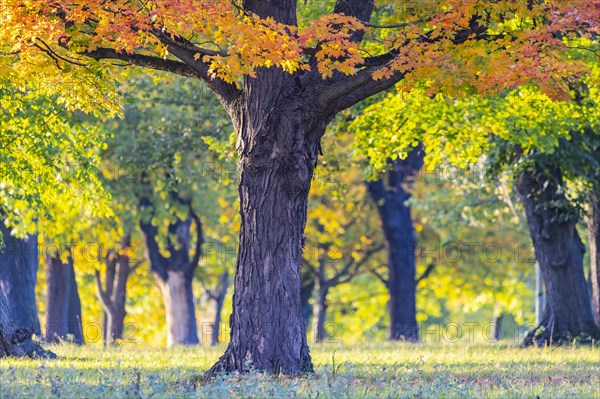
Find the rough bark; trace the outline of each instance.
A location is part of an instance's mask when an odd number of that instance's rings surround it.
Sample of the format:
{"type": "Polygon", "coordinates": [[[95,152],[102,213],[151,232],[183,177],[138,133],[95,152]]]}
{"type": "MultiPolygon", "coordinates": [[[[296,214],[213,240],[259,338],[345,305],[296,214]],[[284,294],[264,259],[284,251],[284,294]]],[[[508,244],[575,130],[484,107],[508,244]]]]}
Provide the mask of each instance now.
{"type": "Polygon", "coordinates": [[[66,264],[56,255],[46,255],[46,262],[47,300],[46,313],[45,340],[52,343],[58,343],[62,341],[69,341],[79,345],[85,344],[82,330],[81,305],[73,264],[73,260],[70,255],[66,264]]]}
{"type": "Polygon", "coordinates": [[[244,87],[243,101],[233,119],[238,135],[240,214],[241,212],[240,240],[234,285],[233,310],[230,320],[231,330],[231,341],[225,353],[209,373],[236,371],[246,371],[252,368],[266,372],[298,375],[313,370],[308,348],[300,295],[301,285],[300,281],[303,239],[307,213],[308,194],[319,150],[319,142],[329,120],[315,111],[315,106],[310,100],[294,94],[299,90],[295,81],[286,77],[285,73],[274,69],[260,71],[256,79],[247,78],[244,87]]]}
{"type": "Polygon", "coordinates": [[[526,336],[523,346],[566,343],[577,337],[584,338],[597,337],[598,330],[594,323],[587,286],[584,274],[583,261],[585,249],[576,229],[577,218],[559,204],[566,204],[566,199],[561,188],[563,184],[560,171],[556,168],[542,172],[536,164],[518,174],[516,187],[525,210],[536,257],[542,274],[546,289],[546,305],[541,324],[526,336]]]}
{"type": "Polygon", "coordinates": [[[385,239],[388,261],[388,271],[387,286],[389,294],[388,308],[390,319],[389,340],[419,341],[419,333],[416,318],[416,290],[417,282],[415,278],[416,266],[416,237],[410,207],[405,203],[410,197],[410,182],[422,167],[424,153],[420,145],[410,153],[406,159],[391,162],[391,170],[379,180],[367,182],[368,190],[377,207],[381,222],[385,239]]]}
{"type": "MultiPolygon", "coordinates": [[[[193,260],[190,256],[192,215],[184,220],[178,219],[169,225],[169,236],[166,250],[170,254],[168,258],[161,254],[157,240],[159,232],[157,228],[150,223],[142,221],[140,225],[143,232],[146,245],[146,256],[149,261],[152,272],[163,297],[166,313],[167,335],[167,346],[199,344],[192,283],[195,270],[198,264],[197,259],[200,245],[196,245],[196,253],[193,260]],[[177,241],[173,243],[173,237],[177,241]]],[[[141,204],[142,208],[152,206],[148,199],[142,197],[141,204]]],[[[199,234],[197,242],[201,243],[201,227],[196,219],[199,234]]]]}
{"type": "Polygon", "coordinates": [[[109,250],[105,260],[106,267],[104,288],[102,282],[102,278],[98,270],[95,275],[97,292],[102,304],[104,312],[103,327],[103,337],[105,346],[111,345],[116,343],[123,338],[124,326],[124,320],[127,314],[126,310],[127,282],[130,275],[136,266],[131,266],[130,259],[127,251],[131,246],[131,235],[125,235],[120,241],[119,251],[109,250]]]}
{"type": "Polygon", "coordinates": [[[595,193],[590,195],[590,210],[587,221],[590,253],[590,274],[591,290],[593,310],[593,314],[596,325],[600,328],[600,252],[600,201],[595,193]]]}

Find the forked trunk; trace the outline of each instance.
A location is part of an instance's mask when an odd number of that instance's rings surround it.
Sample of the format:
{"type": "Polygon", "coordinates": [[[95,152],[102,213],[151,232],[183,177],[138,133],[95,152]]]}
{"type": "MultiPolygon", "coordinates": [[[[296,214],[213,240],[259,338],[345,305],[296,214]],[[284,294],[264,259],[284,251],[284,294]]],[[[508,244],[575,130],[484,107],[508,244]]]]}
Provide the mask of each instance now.
{"type": "Polygon", "coordinates": [[[525,337],[523,345],[537,345],[566,343],[577,337],[585,339],[596,337],[598,330],[594,323],[589,295],[584,274],[583,259],[585,248],[576,230],[577,219],[555,204],[563,204],[567,201],[561,191],[562,181],[560,172],[555,169],[550,177],[535,169],[521,172],[517,179],[517,189],[524,206],[537,260],[545,283],[547,297],[545,311],[540,325],[525,337]]]}
{"type": "MultiPolygon", "coordinates": [[[[150,223],[140,223],[145,238],[147,255],[156,282],[162,294],[165,307],[167,331],[167,346],[199,344],[192,286],[193,277],[196,266],[190,259],[190,249],[191,239],[190,230],[192,219],[191,217],[185,220],[177,220],[169,226],[169,236],[167,247],[170,257],[164,257],[160,252],[157,240],[158,229],[150,223]],[[177,240],[176,244],[171,240],[177,240]]],[[[146,201],[142,206],[149,206],[149,202],[146,201]]]]}
{"type": "Polygon", "coordinates": [[[85,344],[82,331],[81,312],[81,304],[77,286],[73,264],[73,258],[69,256],[68,261],[64,264],[58,255],[46,255],[47,302],[46,311],[45,340],[53,343],[57,343],[63,340],[70,341],[79,345],[85,344]]]}
{"type": "Polygon", "coordinates": [[[105,346],[113,345],[123,338],[124,328],[124,320],[127,313],[125,309],[127,293],[127,282],[132,269],[127,251],[131,246],[131,236],[128,234],[121,239],[118,252],[113,249],[108,251],[105,261],[106,269],[103,287],[101,275],[97,270],[96,275],[96,283],[98,294],[102,303],[104,311],[103,318],[103,338],[105,346]]]}
{"type": "Polygon", "coordinates": [[[388,273],[387,286],[389,294],[388,308],[390,320],[389,340],[419,341],[419,334],[416,316],[416,288],[417,284],[415,279],[416,265],[416,237],[410,207],[405,203],[410,197],[409,187],[412,180],[422,167],[424,154],[422,147],[417,147],[403,160],[399,159],[392,162],[391,170],[381,179],[367,183],[370,195],[376,204],[381,221],[386,244],[388,263],[388,273]]]}
{"type": "Polygon", "coordinates": [[[596,324],[600,329],[600,252],[600,200],[595,193],[590,195],[590,210],[587,221],[590,253],[590,274],[593,310],[593,314],[596,324]]]}
{"type": "Polygon", "coordinates": [[[303,238],[307,215],[308,194],[319,149],[319,141],[327,126],[322,115],[314,115],[314,105],[294,93],[296,88],[294,80],[286,79],[284,72],[273,69],[261,71],[258,79],[246,78],[242,104],[232,116],[238,135],[240,212],[241,218],[239,248],[234,285],[233,310],[230,320],[231,340],[225,353],[208,373],[255,370],[296,375],[313,371],[308,347],[300,293],[303,238]]]}

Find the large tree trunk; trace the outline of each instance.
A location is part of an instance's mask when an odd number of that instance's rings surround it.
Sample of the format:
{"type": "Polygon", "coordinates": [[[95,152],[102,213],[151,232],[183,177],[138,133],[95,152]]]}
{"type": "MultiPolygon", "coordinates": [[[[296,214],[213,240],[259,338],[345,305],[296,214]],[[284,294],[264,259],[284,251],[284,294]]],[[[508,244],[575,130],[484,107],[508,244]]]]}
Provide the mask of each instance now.
{"type": "MultiPolygon", "coordinates": [[[[150,223],[142,222],[140,225],[145,237],[147,257],[156,282],[162,294],[166,311],[167,341],[167,346],[182,345],[191,345],[200,343],[198,336],[192,285],[194,273],[197,263],[190,259],[191,236],[190,231],[192,220],[191,216],[185,220],[178,220],[169,225],[169,236],[167,247],[170,257],[164,257],[160,252],[157,240],[158,234],[157,228],[150,223]],[[174,236],[178,243],[171,242],[174,236]]],[[[149,200],[142,199],[141,207],[151,206],[149,200]]]]}
{"type": "Polygon", "coordinates": [[[55,354],[42,348],[38,343],[32,340],[32,334],[31,330],[19,326],[11,314],[11,310],[9,304],[3,292],[0,290],[0,358],[9,356],[14,357],[51,358],[56,358],[55,354]]]}
{"type": "Polygon", "coordinates": [[[81,310],[81,304],[77,286],[73,264],[73,258],[69,256],[67,263],[63,263],[58,255],[46,255],[46,262],[47,300],[45,338],[47,342],[57,343],[63,340],[69,340],[76,344],[80,345],[84,344],[84,340],[82,331],[81,310]]]}
{"type": "Polygon", "coordinates": [[[37,235],[31,235],[24,239],[16,238],[10,235],[10,230],[0,221],[0,228],[4,243],[0,250],[0,288],[4,295],[11,315],[18,328],[27,330],[34,334],[40,335],[40,325],[38,317],[35,294],[38,266],[38,248],[37,235]]]}
{"type": "Polygon", "coordinates": [[[546,309],[541,324],[526,336],[523,345],[537,345],[566,343],[576,337],[588,338],[597,336],[598,332],[593,319],[590,300],[584,274],[583,261],[585,248],[576,230],[577,218],[559,206],[567,201],[561,189],[563,184],[560,171],[556,169],[545,174],[533,167],[518,174],[516,186],[525,210],[536,256],[546,286],[546,309]]]}
{"type": "Polygon", "coordinates": [[[323,342],[327,337],[326,324],[327,309],[328,305],[327,303],[327,299],[329,288],[327,285],[321,285],[317,278],[316,285],[316,293],[314,301],[314,308],[313,312],[315,319],[315,329],[314,334],[315,342],[323,342]]]}
{"type": "Polygon", "coordinates": [[[590,255],[591,264],[590,265],[590,276],[592,291],[593,314],[596,324],[600,329],[600,252],[600,200],[595,193],[590,196],[590,212],[587,219],[590,255]]]}
{"type": "Polygon", "coordinates": [[[40,334],[40,329],[35,298],[35,287],[38,264],[38,244],[36,235],[29,236],[25,239],[18,239],[11,236],[4,223],[0,221],[0,228],[3,242],[0,248],[0,357],[10,356],[23,357],[56,358],[55,354],[44,349],[32,339],[32,334],[40,334]]]}
{"type": "Polygon", "coordinates": [[[308,195],[319,149],[319,143],[328,121],[314,112],[315,106],[310,100],[294,94],[298,83],[277,69],[260,70],[257,78],[245,78],[243,103],[231,113],[238,135],[240,212],[241,216],[239,247],[234,285],[233,310],[230,320],[231,330],[231,341],[225,353],[209,373],[256,370],[296,375],[313,371],[308,347],[300,294],[303,238],[307,215],[308,195]]]}
{"type": "Polygon", "coordinates": [[[383,177],[376,181],[367,182],[368,189],[371,197],[376,203],[381,222],[386,243],[388,262],[388,275],[387,286],[390,298],[388,303],[390,319],[389,340],[419,341],[419,333],[416,318],[416,282],[415,278],[416,266],[416,237],[410,209],[406,202],[410,197],[409,187],[412,179],[419,171],[423,164],[424,152],[420,146],[409,153],[406,159],[391,162],[391,170],[383,177]]]}
{"type": "Polygon", "coordinates": [[[105,346],[114,344],[123,338],[124,326],[124,320],[127,314],[126,310],[127,282],[132,269],[127,251],[131,246],[131,236],[128,234],[121,239],[119,251],[109,250],[105,262],[106,266],[105,281],[104,288],[102,285],[102,279],[98,270],[96,273],[96,284],[98,295],[102,303],[104,311],[103,326],[103,337],[105,346]]]}

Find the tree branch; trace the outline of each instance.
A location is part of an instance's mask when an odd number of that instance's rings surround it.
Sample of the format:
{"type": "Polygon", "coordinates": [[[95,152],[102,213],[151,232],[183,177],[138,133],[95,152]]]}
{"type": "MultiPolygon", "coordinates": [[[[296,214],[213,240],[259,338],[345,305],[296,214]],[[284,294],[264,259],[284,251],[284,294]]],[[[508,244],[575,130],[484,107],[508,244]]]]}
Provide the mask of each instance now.
{"type": "Polygon", "coordinates": [[[202,245],[204,242],[204,238],[203,234],[202,223],[198,215],[194,211],[191,205],[191,201],[190,200],[189,208],[191,216],[196,226],[196,241],[195,245],[194,254],[191,263],[191,268],[195,270],[198,267],[200,258],[202,253],[202,245]]]}
{"type": "Polygon", "coordinates": [[[377,278],[388,288],[389,288],[389,281],[373,268],[368,268],[369,272],[375,276],[377,278]]]}
{"type": "Polygon", "coordinates": [[[335,274],[333,278],[327,280],[327,284],[331,287],[346,283],[352,280],[356,275],[361,266],[365,264],[369,260],[371,256],[380,251],[385,247],[381,245],[370,249],[366,251],[361,259],[357,262],[353,259],[346,263],[343,268],[339,272],[335,274]],[[347,276],[343,279],[341,278],[347,276]]]}
{"type": "Polygon", "coordinates": [[[108,48],[100,48],[90,51],[85,51],[79,54],[96,60],[107,59],[112,59],[124,61],[134,65],[172,73],[183,76],[191,77],[203,80],[213,92],[217,95],[224,105],[229,104],[236,99],[239,94],[239,90],[233,85],[225,82],[219,79],[212,79],[209,73],[209,67],[200,60],[196,60],[193,53],[189,50],[185,50],[168,44],[167,50],[182,61],[178,61],[149,55],[137,54],[132,54],[121,52],[108,48]]]}
{"type": "Polygon", "coordinates": [[[416,284],[418,284],[422,281],[429,277],[429,276],[435,268],[435,264],[434,263],[430,263],[427,267],[425,271],[416,279],[416,284]]]}

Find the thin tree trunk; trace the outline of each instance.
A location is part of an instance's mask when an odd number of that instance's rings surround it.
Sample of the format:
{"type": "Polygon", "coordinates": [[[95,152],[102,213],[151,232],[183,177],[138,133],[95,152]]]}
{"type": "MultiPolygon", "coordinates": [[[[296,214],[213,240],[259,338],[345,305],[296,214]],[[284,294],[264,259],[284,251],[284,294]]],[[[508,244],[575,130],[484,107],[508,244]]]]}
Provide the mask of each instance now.
{"type": "Polygon", "coordinates": [[[310,304],[310,300],[313,294],[314,289],[315,285],[315,279],[311,270],[306,267],[302,267],[301,274],[301,303],[302,313],[306,327],[308,330],[311,320],[313,314],[313,310],[310,304]]]}
{"type": "Polygon", "coordinates": [[[296,375],[313,371],[307,340],[300,293],[303,238],[307,215],[308,194],[319,150],[319,143],[328,121],[321,115],[314,113],[314,104],[295,94],[297,82],[287,78],[284,72],[274,69],[261,70],[257,79],[246,78],[243,103],[231,113],[238,136],[240,213],[241,217],[239,248],[234,285],[233,308],[230,320],[231,340],[225,353],[208,373],[255,370],[296,375]]]}
{"type": "Polygon", "coordinates": [[[316,292],[313,313],[316,319],[315,326],[315,342],[323,342],[327,337],[326,325],[327,307],[327,298],[329,287],[321,285],[318,279],[315,283],[316,287],[316,292]]]}
{"type": "Polygon", "coordinates": [[[98,295],[102,303],[104,311],[104,318],[103,322],[104,328],[103,334],[105,347],[116,343],[123,338],[124,326],[124,320],[127,313],[125,309],[127,293],[127,282],[132,269],[129,256],[124,252],[131,247],[131,236],[128,234],[121,239],[119,251],[110,250],[106,257],[106,271],[104,289],[102,286],[102,279],[98,270],[96,273],[96,283],[98,295]]]}
{"type": "Polygon", "coordinates": [[[517,178],[517,190],[524,205],[535,252],[546,287],[546,303],[545,312],[540,325],[526,336],[522,345],[531,345],[558,344],[569,341],[576,337],[589,338],[598,336],[598,330],[594,323],[588,291],[583,268],[583,257],[585,248],[576,230],[577,218],[555,205],[567,202],[561,190],[562,181],[559,169],[551,171],[552,175],[548,176],[535,169],[520,172],[517,178]]]}
{"type": "MultiPolygon", "coordinates": [[[[199,344],[192,286],[193,277],[197,262],[190,260],[190,254],[191,236],[190,232],[192,216],[184,220],[178,220],[169,226],[169,236],[176,237],[177,243],[173,243],[171,238],[168,239],[168,251],[170,255],[167,259],[160,252],[157,240],[158,234],[158,229],[150,223],[141,222],[140,225],[145,237],[147,257],[156,282],[162,294],[165,306],[167,330],[167,346],[199,344]]],[[[141,202],[141,207],[151,207],[150,202],[144,197],[141,202]]]]}
{"type": "Polygon", "coordinates": [[[590,277],[592,292],[593,315],[597,326],[600,328],[600,252],[600,201],[596,194],[590,194],[590,212],[587,219],[590,255],[591,264],[590,265],[590,277]]]}
{"type": "Polygon", "coordinates": [[[501,309],[498,305],[495,305],[492,323],[493,333],[493,338],[496,342],[497,341],[501,340],[502,336],[502,323],[504,316],[504,314],[501,309]]]}
{"type": "Polygon", "coordinates": [[[367,182],[370,195],[376,204],[382,225],[385,239],[388,258],[388,275],[387,286],[390,298],[388,303],[390,319],[389,339],[416,342],[420,339],[416,317],[416,282],[415,278],[416,266],[416,237],[410,209],[406,202],[410,197],[409,187],[412,179],[422,168],[424,153],[420,145],[410,153],[406,159],[391,162],[392,167],[387,175],[376,181],[367,182]]]}
{"type": "Polygon", "coordinates": [[[114,342],[109,331],[116,331],[110,326],[111,320],[111,316],[110,315],[112,302],[111,300],[114,284],[117,260],[116,253],[112,247],[107,252],[104,263],[105,263],[105,267],[104,288],[102,288],[102,281],[98,271],[96,274],[96,283],[98,296],[102,304],[103,312],[103,319],[102,334],[104,345],[107,346],[113,344],[114,342]],[[103,289],[105,293],[104,297],[102,293],[103,289]]]}
{"type": "Polygon", "coordinates": [[[62,340],[69,340],[76,344],[80,345],[84,344],[84,339],[82,331],[81,314],[81,304],[77,286],[73,264],[73,260],[70,255],[67,263],[63,263],[58,255],[46,255],[47,302],[45,336],[47,342],[58,343],[62,340]]]}
{"type": "Polygon", "coordinates": [[[215,305],[215,310],[213,326],[211,337],[211,345],[217,345],[220,341],[220,332],[222,312],[223,307],[225,299],[229,285],[229,273],[225,270],[221,275],[218,289],[215,293],[214,301],[215,305]]]}

